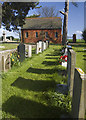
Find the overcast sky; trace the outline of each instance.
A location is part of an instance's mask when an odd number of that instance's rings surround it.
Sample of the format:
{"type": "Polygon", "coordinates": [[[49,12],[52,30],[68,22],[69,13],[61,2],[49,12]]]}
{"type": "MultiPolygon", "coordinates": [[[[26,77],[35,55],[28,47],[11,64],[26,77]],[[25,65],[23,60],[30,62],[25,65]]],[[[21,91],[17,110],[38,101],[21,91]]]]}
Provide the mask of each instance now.
{"type": "MultiPolygon", "coordinates": [[[[72,36],[74,32],[76,35],[77,33],[77,38],[81,38],[82,31],[84,30],[84,2],[80,2],[76,3],[78,4],[78,7],[76,7],[70,2],[69,6],[69,10],[68,23],[68,36],[72,36]]],[[[41,5],[42,7],[46,6],[50,7],[53,6],[55,8],[56,12],[59,11],[59,10],[63,10],[65,6],[65,3],[63,2],[41,2],[40,1],[39,6],[41,5]]],[[[6,34],[7,36],[12,35],[17,38],[18,36],[18,34],[16,34],[6,31],[6,34]]],[[[34,9],[34,10],[29,11],[28,15],[33,15],[31,14],[37,13],[37,10],[34,9]]],[[[62,22],[64,17],[62,16],[64,15],[62,15],[58,12],[59,14],[58,15],[62,18],[62,22]]],[[[0,29],[0,37],[2,35],[3,29],[0,29]]]]}

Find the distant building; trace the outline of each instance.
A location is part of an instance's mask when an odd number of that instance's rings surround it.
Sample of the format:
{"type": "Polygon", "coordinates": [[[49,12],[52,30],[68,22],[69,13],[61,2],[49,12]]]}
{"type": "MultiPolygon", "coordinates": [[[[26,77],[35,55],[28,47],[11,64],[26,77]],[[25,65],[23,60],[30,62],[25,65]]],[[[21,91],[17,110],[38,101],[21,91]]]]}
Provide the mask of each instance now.
{"type": "Polygon", "coordinates": [[[44,18],[26,18],[25,25],[24,24],[21,30],[21,42],[28,43],[35,43],[40,40],[44,40],[42,41],[48,40],[53,43],[60,43],[61,45],[62,41],[62,22],[61,17],[48,17],[44,18]]]}

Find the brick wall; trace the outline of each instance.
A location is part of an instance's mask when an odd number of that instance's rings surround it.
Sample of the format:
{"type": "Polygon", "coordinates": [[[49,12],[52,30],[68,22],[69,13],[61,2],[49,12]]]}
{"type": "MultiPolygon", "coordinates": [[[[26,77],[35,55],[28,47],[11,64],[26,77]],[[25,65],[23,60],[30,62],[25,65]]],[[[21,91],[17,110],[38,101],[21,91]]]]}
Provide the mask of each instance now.
{"type": "Polygon", "coordinates": [[[62,41],[62,36],[61,31],[62,33],[61,29],[56,29],[58,30],[22,30],[21,33],[22,33],[21,36],[21,41],[22,43],[24,39],[24,43],[36,43],[38,41],[43,39],[45,41],[46,40],[50,40],[51,43],[60,43],[61,45],[62,41]],[[48,36],[50,37],[46,38],[45,33],[46,32],[48,32],[48,36]],[[55,37],[55,33],[57,32],[58,34],[58,38],[55,37]],[[28,32],[28,38],[26,38],[26,34],[25,36],[26,32],[28,32]],[[36,37],[36,32],[38,32],[38,37],[36,37]],[[43,37],[42,35],[43,33],[43,37]]]}

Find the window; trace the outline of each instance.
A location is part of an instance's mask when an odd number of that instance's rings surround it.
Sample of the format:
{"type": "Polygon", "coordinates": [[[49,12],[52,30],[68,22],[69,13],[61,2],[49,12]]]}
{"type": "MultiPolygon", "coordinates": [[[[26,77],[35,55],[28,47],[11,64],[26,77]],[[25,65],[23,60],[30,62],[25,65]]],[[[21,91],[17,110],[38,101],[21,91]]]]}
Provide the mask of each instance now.
{"type": "Polygon", "coordinates": [[[56,31],[55,36],[57,39],[58,37],[58,33],[56,31]]]}
{"type": "Polygon", "coordinates": [[[36,39],[38,36],[38,32],[36,32],[36,39]]]}
{"type": "Polygon", "coordinates": [[[48,36],[48,32],[45,33],[46,39],[48,36]]]}
{"type": "Polygon", "coordinates": [[[28,32],[26,32],[26,38],[28,38],[28,32]]]}

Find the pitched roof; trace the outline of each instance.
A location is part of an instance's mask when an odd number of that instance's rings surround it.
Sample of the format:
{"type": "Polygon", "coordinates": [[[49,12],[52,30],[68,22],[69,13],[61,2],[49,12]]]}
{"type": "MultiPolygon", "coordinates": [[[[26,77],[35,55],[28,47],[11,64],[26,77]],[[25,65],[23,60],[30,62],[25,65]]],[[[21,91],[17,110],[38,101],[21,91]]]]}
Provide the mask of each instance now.
{"type": "Polygon", "coordinates": [[[43,18],[26,18],[25,23],[26,24],[24,24],[22,29],[57,29],[62,27],[62,22],[61,17],[47,17],[43,18]]]}

